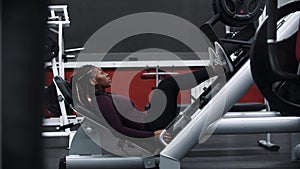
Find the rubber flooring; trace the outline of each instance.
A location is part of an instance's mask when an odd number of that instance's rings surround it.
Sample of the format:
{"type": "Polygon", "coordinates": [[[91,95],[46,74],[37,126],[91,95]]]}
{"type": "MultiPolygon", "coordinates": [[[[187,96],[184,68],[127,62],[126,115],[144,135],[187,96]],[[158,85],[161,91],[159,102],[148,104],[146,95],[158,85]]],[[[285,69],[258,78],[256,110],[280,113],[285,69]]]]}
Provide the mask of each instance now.
{"type": "MultiPolygon", "coordinates": [[[[257,140],[266,139],[266,134],[231,135],[213,135],[205,142],[194,147],[181,162],[181,168],[184,169],[300,169],[300,160],[291,160],[291,133],[284,133],[282,134],[272,134],[271,137],[272,143],[280,146],[279,151],[271,151],[258,145],[257,140]]],[[[44,169],[58,169],[59,160],[69,153],[68,151],[63,149],[45,149],[44,154],[44,169]]]]}
{"type": "Polygon", "coordinates": [[[266,134],[254,134],[252,135],[217,135],[213,136],[208,140],[204,143],[197,145],[182,161],[182,169],[300,169],[300,160],[292,160],[291,147],[291,134],[271,134],[271,142],[281,147],[278,151],[272,151],[264,147],[258,145],[257,141],[262,139],[266,139],[266,134]]]}

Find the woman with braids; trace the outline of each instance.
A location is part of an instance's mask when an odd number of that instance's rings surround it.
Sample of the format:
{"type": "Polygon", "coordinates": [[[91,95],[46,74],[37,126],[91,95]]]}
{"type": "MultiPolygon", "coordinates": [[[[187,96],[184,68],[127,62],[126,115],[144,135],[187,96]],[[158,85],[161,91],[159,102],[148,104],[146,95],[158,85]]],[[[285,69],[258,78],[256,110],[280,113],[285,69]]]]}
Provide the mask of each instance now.
{"type": "Polygon", "coordinates": [[[108,74],[104,72],[101,68],[91,65],[85,65],[76,69],[72,77],[72,88],[74,103],[87,107],[98,116],[101,115],[110,126],[116,131],[127,136],[137,138],[146,138],[159,136],[162,131],[177,115],[177,98],[179,90],[190,89],[196,86],[209,78],[207,71],[204,69],[190,73],[167,77],[159,83],[158,87],[153,92],[150,102],[151,108],[145,112],[140,111],[134,107],[134,105],[130,99],[124,96],[119,95],[106,92],[106,89],[110,87],[112,82],[108,74]],[[163,94],[165,97],[165,102],[162,109],[162,99],[163,94]]]}

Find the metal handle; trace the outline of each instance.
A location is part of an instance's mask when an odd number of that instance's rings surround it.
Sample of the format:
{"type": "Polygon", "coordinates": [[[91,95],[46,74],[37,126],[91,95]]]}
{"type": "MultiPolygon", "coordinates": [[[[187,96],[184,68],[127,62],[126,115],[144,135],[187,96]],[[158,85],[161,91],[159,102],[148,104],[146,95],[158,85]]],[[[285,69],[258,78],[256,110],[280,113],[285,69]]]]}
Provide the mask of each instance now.
{"type": "Polygon", "coordinates": [[[162,144],[166,146],[169,145],[165,142],[164,138],[164,134],[165,135],[167,131],[165,128],[160,135],[159,138],[159,139],[162,144]]]}

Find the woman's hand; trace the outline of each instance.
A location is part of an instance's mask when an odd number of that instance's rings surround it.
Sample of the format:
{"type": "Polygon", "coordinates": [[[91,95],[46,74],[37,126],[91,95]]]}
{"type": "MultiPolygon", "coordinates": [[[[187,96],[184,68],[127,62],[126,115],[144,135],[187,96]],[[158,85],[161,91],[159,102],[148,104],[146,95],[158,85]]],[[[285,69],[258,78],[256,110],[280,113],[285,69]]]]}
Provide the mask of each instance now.
{"type": "MultiPolygon", "coordinates": [[[[171,140],[171,134],[166,132],[163,137],[164,140],[168,142],[171,140]]],[[[159,137],[160,135],[163,131],[164,130],[157,130],[155,131],[154,132],[154,137],[159,137]]]]}
{"type": "Polygon", "coordinates": [[[158,136],[159,138],[159,135],[164,131],[162,130],[157,130],[155,131],[154,132],[154,136],[157,137],[158,136]]]}

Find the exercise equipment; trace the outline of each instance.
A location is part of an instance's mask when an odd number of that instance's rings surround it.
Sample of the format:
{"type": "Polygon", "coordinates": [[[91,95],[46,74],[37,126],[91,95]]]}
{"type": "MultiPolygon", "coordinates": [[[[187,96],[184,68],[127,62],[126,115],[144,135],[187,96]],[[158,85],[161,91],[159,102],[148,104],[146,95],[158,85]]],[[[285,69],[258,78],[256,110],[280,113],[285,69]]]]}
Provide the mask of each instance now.
{"type": "MultiPolygon", "coordinates": [[[[282,112],[287,112],[291,115],[300,115],[300,107],[299,103],[291,101],[278,91],[278,89],[282,88],[282,85],[290,85],[290,90],[292,86],[295,90],[291,92],[296,92],[300,87],[299,85],[300,77],[297,73],[298,64],[295,58],[295,53],[296,31],[293,31],[291,35],[287,37],[283,36],[285,34],[278,34],[278,41],[274,35],[275,28],[268,30],[269,24],[271,23],[264,22],[260,28],[257,33],[255,42],[252,48],[251,61],[251,69],[253,73],[253,77],[257,85],[261,92],[266,98],[270,103],[270,105],[278,109],[282,112]],[[272,37],[267,37],[267,32],[269,32],[270,36],[272,35],[272,37]]],[[[276,11],[277,15],[277,19],[273,18],[268,19],[268,22],[274,22],[276,23],[279,19],[299,10],[300,2],[296,1],[283,6],[276,11]]],[[[294,17],[289,19],[296,23],[292,24],[294,25],[293,29],[297,31],[299,20],[299,15],[295,14],[294,13],[294,17]]],[[[287,20],[283,20],[284,23],[287,20]]]]}
{"type": "MultiPolygon", "coordinates": [[[[211,95],[206,98],[201,97],[210,94],[209,90],[192,104],[174,121],[172,127],[168,128],[169,131],[172,130],[176,131],[173,139],[169,143],[163,139],[163,132],[160,138],[166,147],[160,152],[158,160],[157,156],[144,158],[142,157],[130,157],[102,156],[66,156],[62,166],[70,169],[73,168],[107,168],[140,168],[157,167],[158,163],[161,169],[166,169],[170,168],[177,169],[181,168],[180,162],[183,158],[194,146],[200,142],[204,142],[210,134],[242,134],[288,132],[299,132],[300,124],[300,117],[278,117],[278,113],[267,112],[264,116],[260,116],[265,112],[258,112],[259,116],[242,113],[240,114],[227,114],[227,112],[236,102],[249,88],[253,83],[250,61],[248,60],[242,62],[241,67],[236,69],[234,74],[229,78],[227,83],[217,87],[220,87],[215,95],[211,95]],[[237,118],[230,118],[230,116],[234,116],[237,118]],[[118,163],[114,163],[117,159],[118,163]],[[151,164],[150,166],[144,164],[151,164]],[[107,165],[109,163],[112,165],[107,165]]],[[[215,57],[217,52],[211,48],[212,57],[215,57]]],[[[291,26],[289,19],[285,24],[291,26]]],[[[245,45],[249,45],[248,43],[244,43],[245,45]]]]}
{"type": "MultiPolygon", "coordinates": [[[[68,168],[79,168],[83,166],[86,168],[94,168],[99,167],[99,168],[103,167],[120,168],[124,167],[127,168],[146,168],[150,166],[144,165],[149,163],[153,165],[153,164],[157,164],[158,156],[144,158],[139,156],[137,157],[124,157],[120,159],[120,157],[112,156],[97,156],[93,155],[93,157],[81,155],[82,156],[72,156],[72,155],[64,158],[62,161],[63,164],[61,166],[68,168]],[[119,163],[113,163],[117,159],[119,163]],[[111,164],[107,167],[107,162],[111,164]],[[139,161],[135,162],[130,163],[130,161],[139,161]],[[104,158],[106,162],[102,162],[104,158]]],[[[239,72],[237,72],[238,76],[234,77],[231,81],[231,85],[235,85],[230,87],[225,87],[228,89],[221,89],[223,92],[229,89],[234,90],[242,87],[245,91],[251,84],[251,82],[247,84],[247,80],[244,81],[244,77],[246,79],[249,77],[250,73],[249,69],[245,69],[250,66],[249,65],[239,72]],[[242,82],[246,82],[246,85],[242,85],[234,82],[237,78],[242,82]],[[249,74],[247,76],[243,73],[247,70],[249,74]]],[[[183,114],[184,116],[188,114],[195,117],[189,118],[191,119],[188,125],[193,122],[193,118],[200,115],[199,102],[201,101],[199,98],[198,102],[194,102],[183,114]]],[[[238,90],[234,91],[236,92],[231,93],[230,98],[237,99],[244,94],[238,90]],[[234,95],[238,93],[239,97],[234,95]]],[[[218,95],[212,98],[217,98],[220,100],[217,102],[224,100],[224,93],[221,92],[221,97],[218,95]]],[[[234,128],[237,130],[233,130],[231,127],[229,130],[223,130],[223,132],[227,131],[228,133],[233,132],[231,131],[237,131],[239,127],[237,124],[234,128]]],[[[216,107],[212,112],[218,112],[222,114],[223,111],[219,111],[220,107],[216,107]]],[[[202,108],[210,111],[210,108],[207,108],[208,104],[202,108]]],[[[192,133],[189,137],[195,136],[192,133]]],[[[250,120],[246,119],[242,122],[248,121],[250,120]]],[[[214,103],[207,103],[210,104],[217,103],[210,100],[214,103]]],[[[105,130],[104,129],[105,133],[110,130],[105,130]]],[[[199,142],[198,141],[198,137],[194,138],[199,142]]],[[[104,139],[107,135],[103,135],[104,139]]],[[[183,126],[185,129],[185,125],[180,125],[183,126]]],[[[213,51],[212,54],[216,54],[213,51]]],[[[254,120],[250,125],[254,123],[254,120]]],[[[181,123],[180,121],[175,123],[181,123]]],[[[166,167],[170,169],[170,166],[166,167]]],[[[203,123],[197,123],[200,124],[205,124],[203,123]]],[[[244,124],[249,124],[248,122],[244,124]]],[[[169,145],[166,144],[168,148],[169,145]]],[[[200,103],[207,104],[202,102],[200,103]]],[[[241,132],[240,128],[239,132],[241,132]]],[[[183,132],[181,131],[179,134],[183,132]]],[[[202,118],[206,119],[205,117],[202,118]]],[[[230,103],[227,104],[230,105],[230,103]]],[[[233,101],[234,102],[237,100],[233,101]]],[[[206,114],[207,115],[210,113],[206,114]]],[[[96,118],[91,118],[94,119],[96,118]]],[[[231,123],[226,123],[229,124],[231,123]]]]}
{"type": "Polygon", "coordinates": [[[212,3],[214,13],[220,15],[220,20],[225,24],[229,26],[240,27],[240,26],[244,26],[256,20],[262,14],[264,6],[265,6],[265,0],[213,0],[212,3]]]}
{"type": "Polygon", "coordinates": [[[211,42],[217,42],[222,45],[225,50],[224,52],[232,55],[226,58],[231,58],[234,69],[238,69],[247,61],[248,57],[242,57],[248,55],[249,50],[252,44],[252,40],[255,33],[255,29],[257,28],[258,18],[262,14],[265,1],[261,1],[251,0],[247,1],[233,0],[221,0],[219,1],[213,0],[212,3],[215,15],[204,24],[200,28],[208,37],[211,42]],[[225,6],[221,4],[227,4],[228,3],[233,4],[233,8],[242,8],[250,6],[248,5],[254,6],[256,12],[252,11],[251,18],[248,12],[244,13],[245,17],[241,17],[241,20],[234,18],[234,14],[230,17],[224,12],[230,10],[225,6]],[[224,38],[221,37],[215,32],[214,27],[219,21],[225,22],[226,30],[228,27],[229,31],[226,34],[224,38]],[[244,22],[243,25],[239,24],[240,20],[244,22]],[[234,22],[236,23],[229,24],[226,22],[234,22]],[[231,28],[235,30],[233,33],[230,29],[231,28]],[[235,55],[233,58],[232,54],[234,54],[235,55]],[[247,20],[247,15],[249,17],[247,20]]]}
{"type": "MultiPolygon", "coordinates": [[[[290,14],[299,10],[299,3],[291,3],[277,10],[277,2],[274,1],[269,3],[269,16],[268,23],[264,22],[257,34],[257,38],[252,51],[252,56],[251,56],[253,76],[260,90],[271,103],[272,108],[274,108],[280,111],[282,115],[299,115],[299,111],[300,109],[296,110],[297,104],[299,105],[299,94],[297,95],[299,89],[299,85],[297,85],[297,81],[291,82],[290,76],[293,71],[296,76],[298,65],[294,56],[296,56],[293,50],[296,45],[290,45],[295,43],[295,27],[297,24],[293,27],[280,29],[293,32],[289,35],[282,36],[282,34],[278,34],[277,31],[287,19],[293,20],[295,22],[299,22],[300,15],[290,14]],[[288,72],[283,73],[283,69],[288,72]],[[268,33],[268,37],[266,37],[267,31],[268,33]],[[277,61],[280,60],[280,65],[277,61]],[[267,79],[260,77],[267,77],[267,79]],[[287,48],[290,51],[286,51],[287,48]],[[273,23],[278,23],[277,25],[273,23]],[[268,48],[267,46],[272,46],[268,48]]],[[[258,140],[259,145],[263,146],[276,151],[279,147],[269,142],[269,135],[267,135],[267,140],[258,140]]]]}
{"type": "Polygon", "coordinates": [[[71,155],[70,158],[65,158],[61,159],[59,164],[59,168],[77,168],[86,167],[86,163],[88,160],[88,167],[93,166],[103,168],[118,168],[122,167],[131,168],[151,168],[158,165],[158,157],[153,158],[151,157],[153,152],[149,152],[141,142],[133,142],[133,139],[129,139],[120,135],[116,133],[112,132],[112,129],[107,128],[103,121],[97,116],[92,112],[84,107],[78,105],[73,107],[73,101],[71,96],[70,98],[71,93],[69,87],[61,77],[57,76],[54,79],[57,86],[63,95],[64,100],[68,102],[75,112],[84,117],[84,119],[77,123],[70,123],[61,127],[67,127],[79,124],[81,125],[76,134],[76,138],[82,139],[82,142],[72,142],[73,147],[81,147],[81,149],[71,149],[70,154],[87,152],[86,154],[93,152],[98,154],[102,154],[101,156],[97,155],[93,156],[96,158],[90,158],[90,156],[82,156],[76,157],[71,155]],[[109,154],[103,155],[105,153],[105,149],[101,149],[99,145],[110,148],[109,154]],[[123,154],[129,157],[121,157],[112,154],[123,154]],[[90,146],[86,148],[81,146],[90,146]],[[137,144],[142,144],[142,147],[137,144]],[[142,156],[145,158],[138,158],[142,156]],[[114,162],[110,161],[113,160],[114,162]]]}
{"type": "MultiPolygon", "coordinates": [[[[63,57],[64,48],[63,39],[63,27],[67,27],[70,26],[70,21],[67,8],[67,5],[50,5],[49,7],[48,5],[49,14],[47,23],[49,26],[50,27],[56,29],[58,35],[57,38],[58,38],[56,42],[57,42],[58,48],[58,54],[57,54],[59,66],[59,75],[63,78],[64,78],[64,74],[63,57]]],[[[56,76],[56,75],[57,74],[53,75],[56,76]]]]}
{"type": "MultiPolygon", "coordinates": [[[[49,46],[49,49],[53,47],[58,47],[58,51],[55,51],[54,53],[50,50],[53,54],[53,56],[56,56],[56,52],[57,52],[57,56],[52,58],[51,61],[53,76],[59,76],[63,78],[64,79],[64,73],[63,52],[64,48],[63,41],[63,27],[71,25],[70,24],[70,22],[67,9],[67,5],[49,5],[48,8],[49,14],[47,24],[48,24],[50,28],[57,29],[57,38],[56,40],[52,39],[51,46],[49,46]],[[52,44],[57,41],[57,44],[52,44]]],[[[64,125],[68,123],[67,116],[66,108],[65,106],[65,102],[61,100],[59,100],[59,104],[63,120],[64,125]]],[[[57,96],[61,96],[60,90],[58,88],[56,84],[56,88],[57,96]]],[[[55,83],[55,80],[53,80],[53,83],[55,83]]]]}
{"type": "MultiPolygon", "coordinates": [[[[64,70],[63,53],[64,49],[63,40],[63,27],[66,27],[70,25],[70,22],[67,9],[67,5],[49,5],[48,8],[48,19],[47,23],[49,28],[48,38],[44,45],[44,51],[46,52],[46,56],[45,61],[50,60],[53,73],[54,78],[55,77],[59,76],[64,79],[64,70]]],[[[50,147],[69,148],[74,134],[69,127],[70,127],[70,122],[79,123],[81,119],[70,120],[66,108],[66,104],[69,106],[68,100],[65,99],[69,97],[62,94],[62,90],[58,87],[57,80],[53,79],[53,88],[55,88],[56,98],[58,101],[61,116],[56,118],[45,119],[43,128],[47,130],[42,132],[43,139],[45,140],[45,146],[50,147]]]]}
{"type": "MultiPolygon", "coordinates": [[[[223,119],[218,122],[216,117],[214,119],[204,115],[206,115],[205,111],[210,112],[216,112],[212,106],[210,110],[206,110],[206,107],[212,103],[219,103],[217,97],[213,97],[208,103],[201,111],[201,115],[190,118],[191,120],[174,139],[168,144],[165,149],[161,152],[160,161],[160,166],[164,168],[172,167],[173,168],[180,168],[180,161],[184,156],[184,154],[188,152],[184,150],[191,148],[191,147],[196,144],[196,137],[190,135],[195,135],[199,136],[199,140],[204,139],[207,132],[210,133],[208,129],[214,129],[214,126],[218,126],[217,127],[214,133],[219,132],[224,134],[228,131],[232,131],[229,133],[253,133],[294,132],[299,132],[299,127],[297,130],[297,126],[299,125],[299,117],[275,117],[255,118],[255,117],[243,119],[228,119],[228,123],[226,123],[227,119],[223,119]],[[217,123],[215,124],[217,125],[205,126],[207,121],[211,120],[215,122],[207,122],[211,124],[217,123]],[[180,142],[188,143],[193,145],[181,145],[180,142]],[[239,130],[238,126],[244,129],[239,130]],[[194,129],[197,125],[199,129],[194,129]],[[227,128],[225,124],[228,124],[227,128]],[[234,128],[235,124],[237,128],[234,128]],[[202,126],[198,125],[201,124],[202,126]]],[[[250,77],[251,78],[246,80],[252,80],[250,73],[250,64],[248,61],[229,81],[221,90],[216,96],[221,93],[224,88],[230,89],[232,88],[226,88],[231,85],[232,79],[236,83],[240,83],[239,86],[246,84],[240,84],[241,79],[234,79],[240,74],[242,70],[247,71],[243,73],[243,78],[245,78],[244,76],[249,73],[250,77]]],[[[293,25],[290,23],[294,20],[288,20],[289,23],[285,23],[288,27],[293,25]]],[[[233,91],[231,90],[228,94],[229,99],[233,91]]],[[[256,53],[258,57],[264,55],[261,53],[256,53]]],[[[281,34],[282,33],[288,33],[282,30],[281,34]]],[[[261,79],[261,84],[265,80],[261,79]]],[[[246,79],[241,80],[245,83],[246,79]]],[[[259,76],[265,78],[265,76],[259,76]]],[[[227,107],[226,105],[224,111],[227,107]]]]}

